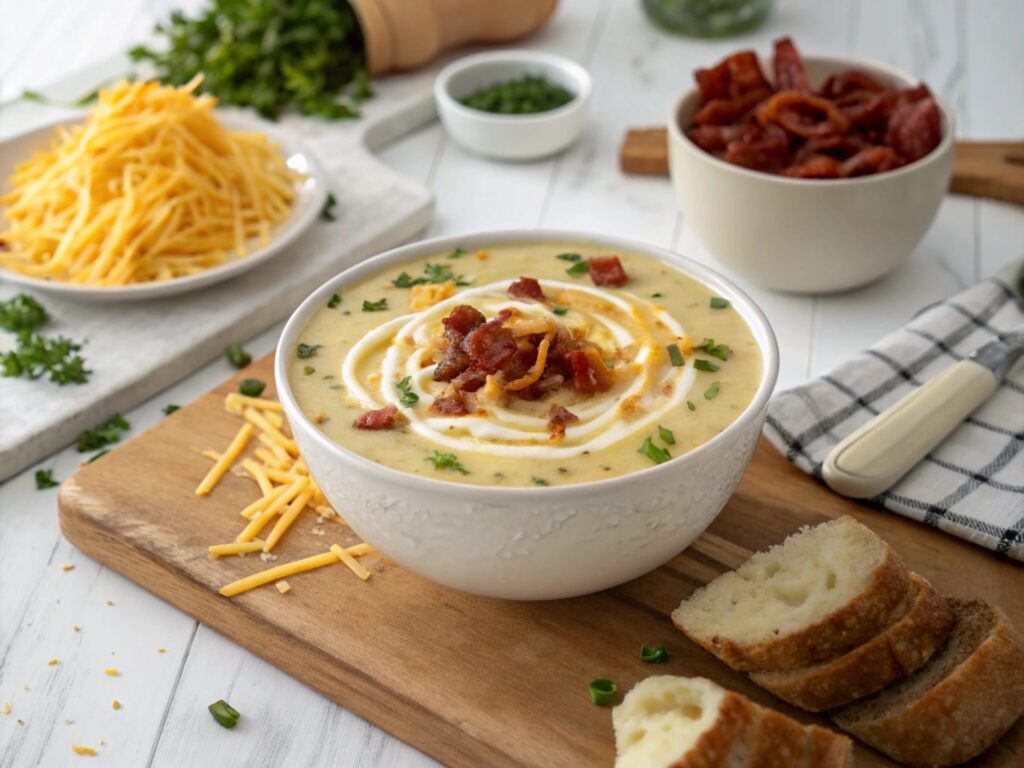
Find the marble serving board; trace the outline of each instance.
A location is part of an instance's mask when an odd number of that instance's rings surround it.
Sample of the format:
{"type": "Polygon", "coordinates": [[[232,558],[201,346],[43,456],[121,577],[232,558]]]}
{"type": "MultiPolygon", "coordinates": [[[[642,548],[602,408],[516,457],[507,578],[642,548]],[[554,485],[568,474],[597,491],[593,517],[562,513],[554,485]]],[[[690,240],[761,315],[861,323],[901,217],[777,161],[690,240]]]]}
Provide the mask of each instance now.
{"type": "MultiPolygon", "coordinates": [[[[334,222],[319,221],[288,249],[262,266],[210,288],[160,300],[119,304],[81,304],[48,296],[37,296],[52,316],[43,332],[85,341],[83,353],[92,374],[87,384],[60,387],[47,381],[0,378],[0,482],[72,441],[80,432],[154,394],[219,354],[231,343],[242,342],[284,318],[315,286],[352,264],[413,237],[429,223],[434,206],[428,189],[381,164],[372,151],[433,119],[435,115],[431,93],[432,71],[409,76],[393,77],[375,83],[376,97],[367,104],[359,121],[330,122],[294,117],[282,120],[319,159],[328,172],[330,189],[337,200],[334,222]]],[[[49,97],[71,101],[132,69],[130,63],[118,56],[44,89],[49,97]]],[[[75,110],[19,101],[0,108],[0,142],[75,110]]],[[[0,299],[8,299],[22,289],[0,281],[0,299]]],[[[13,344],[13,335],[0,331],[0,354],[13,344]]]]}

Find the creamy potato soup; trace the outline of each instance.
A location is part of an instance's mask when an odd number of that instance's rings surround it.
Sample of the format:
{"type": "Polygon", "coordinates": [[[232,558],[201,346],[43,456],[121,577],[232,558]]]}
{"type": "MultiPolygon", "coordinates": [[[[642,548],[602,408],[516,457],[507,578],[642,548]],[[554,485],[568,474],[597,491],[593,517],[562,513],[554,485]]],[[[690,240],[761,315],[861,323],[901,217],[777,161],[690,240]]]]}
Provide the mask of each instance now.
{"type": "Polygon", "coordinates": [[[290,356],[289,378],[300,408],[332,440],[374,462],[405,472],[460,483],[499,486],[553,486],[599,480],[639,471],[687,453],[725,429],[750,404],[762,374],[762,358],[748,325],[732,307],[703,284],[649,256],[576,243],[508,244],[483,251],[440,253],[384,271],[331,297],[312,317],[296,348],[278,352],[290,356]]]}

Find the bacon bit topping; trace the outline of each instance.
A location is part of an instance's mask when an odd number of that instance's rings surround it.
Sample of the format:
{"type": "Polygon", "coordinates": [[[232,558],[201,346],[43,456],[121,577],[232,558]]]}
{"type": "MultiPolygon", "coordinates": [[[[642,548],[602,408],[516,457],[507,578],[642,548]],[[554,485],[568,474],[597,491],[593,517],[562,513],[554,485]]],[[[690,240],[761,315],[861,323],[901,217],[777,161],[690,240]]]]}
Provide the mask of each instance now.
{"type": "Polygon", "coordinates": [[[470,412],[464,397],[461,392],[457,392],[453,395],[439,397],[434,400],[429,409],[431,411],[439,414],[451,416],[463,416],[470,412]]]}
{"type": "Polygon", "coordinates": [[[469,367],[470,362],[468,354],[463,350],[463,345],[466,335],[486,322],[485,315],[469,305],[458,305],[442,321],[445,327],[445,349],[444,356],[435,369],[433,376],[434,381],[450,381],[460,374],[469,367]]]}
{"type": "Polygon", "coordinates": [[[611,374],[605,365],[598,350],[592,346],[585,346],[579,349],[568,352],[565,356],[565,360],[569,367],[573,378],[573,384],[578,391],[585,394],[592,394],[605,391],[611,388],[613,382],[611,374]]]}
{"type": "Polygon", "coordinates": [[[542,301],[546,298],[540,285],[536,279],[528,277],[523,277],[512,283],[508,289],[508,294],[513,297],[517,298],[532,299],[542,301]]]}
{"type": "Polygon", "coordinates": [[[465,338],[462,344],[463,351],[467,353],[471,367],[487,373],[495,373],[512,358],[518,348],[517,344],[510,331],[503,326],[504,320],[499,317],[476,328],[465,338]]]}
{"type": "Polygon", "coordinates": [[[589,266],[589,273],[595,285],[602,286],[621,286],[626,284],[628,277],[617,255],[592,258],[588,260],[589,266]]]}
{"type": "Polygon", "coordinates": [[[550,346],[555,334],[553,331],[544,336],[536,350],[536,359],[529,371],[524,375],[505,384],[505,389],[509,391],[517,391],[525,389],[539,380],[544,372],[550,346]]]}
{"type": "Polygon", "coordinates": [[[358,417],[354,424],[355,428],[365,430],[389,430],[394,428],[398,409],[395,404],[391,403],[380,409],[367,411],[358,417]]]}
{"type": "Polygon", "coordinates": [[[577,416],[568,409],[560,405],[556,404],[550,408],[548,424],[552,437],[562,437],[565,433],[566,425],[579,420],[577,416]]]}

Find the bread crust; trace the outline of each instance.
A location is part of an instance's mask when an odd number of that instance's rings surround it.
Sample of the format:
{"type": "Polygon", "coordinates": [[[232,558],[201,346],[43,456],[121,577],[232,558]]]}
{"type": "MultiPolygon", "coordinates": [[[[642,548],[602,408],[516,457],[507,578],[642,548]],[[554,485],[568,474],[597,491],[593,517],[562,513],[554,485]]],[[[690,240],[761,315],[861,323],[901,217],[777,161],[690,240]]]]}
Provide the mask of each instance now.
{"type": "Polygon", "coordinates": [[[856,718],[858,703],[834,713],[833,719],[841,727],[877,749],[913,768],[941,768],[959,764],[983,752],[995,743],[1024,712],[1024,643],[1003,612],[980,601],[949,600],[958,616],[969,610],[989,610],[995,615],[995,621],[984,641],[945,677],[915,700],[869,719],[856,718]]]}
{"type": "Polygon", "coordinates": [[[734,755],[738,745],[752,729],[756,714],[755,705],[745,698],[731,691],[725,691],[719,705],[718,716],[712,727],[703,732],[691,748],[672,768],[732,768],[736,763],[734,755]]]}
{"type": "Polygon", "coordinates": [[[910,587],[909,572],[898,554],[885,543],[885,558],[875,570],[867,588],[849,602],[814,624],[780,637],[749,643],[739,643],[721,635],[703,636],[688,631],[681,616],[681,606],[671,615],[674,625],[694,642],[701,646],[735,669],[742,671],[790,670],[806,667],[835,657],[861,644],[876,635],[892,622],[894,611],[898,610],[910,587]]]}
{"type": "Polygon", "coordinates": [[[808,729],[808,745],[807,760],[803,768],[854,768],[853,745],[851,740],[841,735],[827,729],[812,725],[808,729]]]}
{"type": "Polygon", "coordinates": [[[880,691],[886,686],[906,677],[924,665],[949,636],[955,621],[954,613],[947,600],[939,594],[927,580],[915,573],[910,573],[911,586],[903,607],[892,624],[865,643],[830,661],[795,670],[750,673],[754,682],[795,706],[814,712],[837,708],[880,691]]]}

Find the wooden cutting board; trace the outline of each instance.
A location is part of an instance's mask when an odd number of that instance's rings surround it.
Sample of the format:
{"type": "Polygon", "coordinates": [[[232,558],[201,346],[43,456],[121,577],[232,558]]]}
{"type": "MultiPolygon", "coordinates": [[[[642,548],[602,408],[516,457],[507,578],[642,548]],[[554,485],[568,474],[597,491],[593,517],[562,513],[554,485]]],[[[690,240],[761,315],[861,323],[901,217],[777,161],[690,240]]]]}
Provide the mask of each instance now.
{"type": "MultiPolygon", "coordinates": [[[[588,681],[601,676],[612,677],[623,691],[650,674],[702,675],[811,723],[817,719],[786,706],[685,639],[671,625],[667,614],[694,589],[802,526],[850,513],[884,536],[913,567],[950,595],[983,596],[1007,612],[1018,629],[1024,629],[1023,569],[984,550],[911,521],[839,498],[793,468],[763,442],[735,496],[696,544],[647,576],[606,592],[564,601],[527,603],[480,598],[444,589],[386,561],[369,582],[361,582],[341,565],[291,577],[292,592],[284,596],[269,586],[227,600],[216,593],[223,584],[266,567],[256,557],[209,559],[206,546],[232,540],[241,526],[238,511],[258,495],[251,480],[229,474],[208,499],[198,499],[192,491],[210,465],[195,449],[227,446],[240,421],[223,410],[223,397],[245,376],[273,382],[270,356],[100,460],[85,466],[62,486],[59,506],[62,532],[78,548],[354,712],[445,763],[458,768],[612,766],[614,755],[610,710],[589,703],[588,681]],[[664,643],[671,657],[664,665],[645,665],[638,659],[641,643],[664,643]]],[[[325,551],[331,542],[348,543],[352,534],[341,524],[325,522],[326,536],[315,535],[313,517],[300,518],[277,549],[281,562],[325,551]]],[[[973,766],[1018,766],[1024,763],[1024,721],[973,766]]],[[[887,759],[858,745],[859,767],[894,765],[887,759]]]]}

